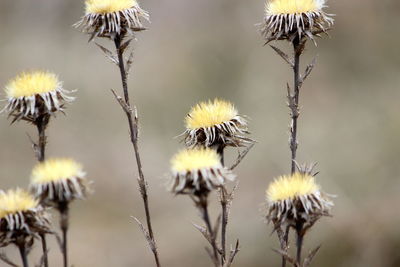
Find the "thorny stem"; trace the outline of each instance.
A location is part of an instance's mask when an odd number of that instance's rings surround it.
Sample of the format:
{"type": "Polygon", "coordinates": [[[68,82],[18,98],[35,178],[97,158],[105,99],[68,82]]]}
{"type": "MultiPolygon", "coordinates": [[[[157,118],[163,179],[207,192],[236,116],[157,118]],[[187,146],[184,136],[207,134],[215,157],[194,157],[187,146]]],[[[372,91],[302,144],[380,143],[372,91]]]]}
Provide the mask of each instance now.
{"type": "Polygon", "coordinates": [[[213,250],[213,257],[214,257],[213,261],[216,267],[218,267],[219,258],[218,253],[216,242],[216,232],[215,234],[211,224],[208,209],[208,204],[206,196],[205,198],[201,198],[200,203],[200,207],[202,212],[202,216],[207,228],[210,235],[211,243],[213,250]]]}
{"type": "Polygon", "coordinates": [[[149,206],[147,188],[147,183],[143,173],[141,160],[139,152],[138,141],[138,130],[137,117],[133,118],[133,112],[130,104],[126,72],[123,54],[124,51],[121,48],[121,43],[124,37],[118,34],[114,39],[115,46],[117,51],[120,73],[121,77],[125,103],[129,109],[125,111],[128,121],[131,141],[133,146],[139,175],[138,181],[141,195],[143,199],[145,212],[146,216],[147,228],[150,238],[154,245],[150,246],[155,258],[156,266],[159,267],[161,266],[159,261],[158,252],[155,244],[155,240],[151,222],[151,219],[149,206]]]}
{"type": "Polygon", "coordinates": [[[29,265],[27,257],[27,253],[25,241],[18,242],[18,245],[19,250],[23,265],[23,267],[29,267],[29,265]]]}
{"type": "MultiPolygon", "coordinates": [[[[43,162],[45,159],[45,152],[47,141],[46,132],[45,132],[50,119],[49,115],[42,115],[37,118],[35,122],[38,132],[38,147],[36,153],[37,158],[39,162],[43,162]]],[[[47,243],[45,234],[43,233],[44,234],[40,234],[42,246],[43,256],[43,261],[44,267],[48,267],[49,265],[48,260],[47,243]]]]}
{"type": "Polygon", "coordinates": [[[290,109],[291,107],[291,120],[292,118],[291,129],[290,145],[291,153],[291,173],[294,174],[296,169],[296,154],[298,145],[297,136],[298,121],[299,113],[298,107],[299,107],[300,80],[300,73],[299,69],[300,63],[300,56],[302,52],[300,47],[301,45],[300,43],[301,41],[299,37],[297,37],[293,40],[294,58],[294,65],[293,69],[294,73],[294,96],[288,96],[294,98],[294,104],[291,100],[290,109]]]}
{"type": "Polygon", "coordinates": [[[60,215],[60,226],[62,233],[62,245],[63,261],[63,265],[64,267],[68,267],[68,244],[67,235],[69,224],[69,203],[67,202],[61,202],[58,204],[58,208],[60,215]]]}
{"type": "MultiPolygon", "coordinates": [[[[298,145],[297,134],[298,128],[299,106],[299,100],[301,83],[300,68],[300,57],[302,53],[303,49],[303,43],[301,38],[297,37],[292,42],[294,53],[294,59],[293,70],[294,76],[293,83],[293,93],[288,89],[288,93],[289,107],[291,111],[291,116],[290,139],[289,144],[291,152],[291,174],[294,174],[296,170],[296,158],[298,145]]],[[[290,229],[290,227],[287,227],[284,233],[282,246],[286,249],[288,245],[288,240],[290,229]]],[[[286,258],[282,255],[282,267],[286,267],[286,258]]]]}

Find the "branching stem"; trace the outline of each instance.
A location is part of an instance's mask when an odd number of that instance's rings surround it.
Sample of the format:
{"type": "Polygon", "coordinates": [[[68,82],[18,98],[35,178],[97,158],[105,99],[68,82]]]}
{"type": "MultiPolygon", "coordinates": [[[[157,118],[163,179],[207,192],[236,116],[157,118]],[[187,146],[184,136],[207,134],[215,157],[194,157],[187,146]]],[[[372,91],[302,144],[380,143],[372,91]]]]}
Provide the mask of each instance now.
{"type": "MultiPolygon", "coordinates": [[[[130,135],[131,142],[133,146],[139,175],[138,180],[139,187],[141,195],[143,200],[146,217],[147,227],[148,232],[150,237],[153,244],[155,244],[155,240],[151,222],[151,219],[149,205],[147,189],[147,183],[144,176],[139,150],[138,143],[138,119],[136,113],[134,113],[132,107],[130,103],[128,87],[127,79],[127,75],[123,53],[124,53],[122,46],[123,36],[117,35],[114,39],[114,43],[117,51],[118,59],[118,66],[119,66],[122,83],[125,105],[127,106],[123,107],[126,114],[128,120],[130,135]]],[[[155,246],[150,246],[155,258],[156,266],[161,267],[158,255],[157,247],[155,246]]]]}

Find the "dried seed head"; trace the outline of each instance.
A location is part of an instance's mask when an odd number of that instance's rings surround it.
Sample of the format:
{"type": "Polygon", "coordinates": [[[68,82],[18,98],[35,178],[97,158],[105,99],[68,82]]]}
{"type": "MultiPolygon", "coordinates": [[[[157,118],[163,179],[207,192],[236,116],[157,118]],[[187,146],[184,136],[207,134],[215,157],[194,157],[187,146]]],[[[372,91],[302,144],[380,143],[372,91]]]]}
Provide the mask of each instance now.
{"type": "Polygon", "coordinates": [[[80,164],[71,159],[49,159],[44,162],[38,163],[34,168],[32,172],[31,179],[30,190],[36,197],[40,199],[43,204],[50,206],[56,206],[60,203],[65,202],[69,202],[75,199],[84,199],[89,191],[85,175],[80,164]]]}
{"type": "Polygon", "coordinates": [[[49,224],[48,215],[36,199],[26,191],[19,189],[14,190],[10,190],[6,192],[0,191],[0,247],[6,246],[11,243],[16,243],[18,239],[24,239],[25,244],[32,244],[34,238],[37,234],[49,232],[49,224]]]}
{"type": "Polygon", "coordinates": [[[77,23],[74,26],[82,29],[82,31],[90,34],[94,37],[104,37],[111,38],[116,35],[132,34],[135,31],[143,30],[142,19],[146,20],[150,19],[148,13],[141,8],[136,0],[85,0],[86,9],[85,16],[77,23]]]}
{"type": "Polygon", "coordinates": [[[267,0],[265,11],[265,16],[261,31],[268,42],[274,40],[285,40],[293,41],[298,36],[301,40],[304,36],[314,41],[314,36],[319,36],[319,34],[326,32],[330,26],[332,26],[334,21],[331,15],[324,12],[323,9],[325,6],[325,0],[267,0]]]}
{"type": "Polygon", "coordinates": [[[55,112],[59,111],[63,111],[65,103],[74,100],[74,98],[68,95],[69,91],[63,89],[62,84],[58,79],[58,77],[53,73],[41,71],[33,71],[35,72],[22,73],[8,83],[5,88],[8,103],[3,110],[8,112],[10,117],[14,117],[14,121],[22,119],[34,122],[39,116],[48,115],[54,115],[55,112]]]}
{"type": "Polygon", "coordinates": [[[276,179],[269,186],[266,192],[267,197],[268,211],[267,217],[268,221],[272,221],[277,226],[285,225],[294,226],[299,222],[305,225],[305,226],[314,224],[321,216],[327,216],[333,204],[327,195],[321,191],[319,187],[315,182],[315,178],[310,175],[300,173],[296,173],[288,176],[282,176],[276,179]]]}
{"type": "Polygon", "coordinates": [[[174,156],[171,162],[171,169],[173,176],[171,183],[171,191],[177,194],[192,194],[196,196],[202,195],[206,195],[211,191],[225,184],[226,180],[233,181],[235,177],[228,169],[222,166],[220,157],[215,150],[208,148],[197,148],[193,149],[189,149],[183,150],[174,156]]]}
{"type": "Polygon", "coordinates": [[[244,146],[244,145],[252,142],[252,140],[243,136],[249,133],[247,127],[247,122],[243,117],[239,115],[233,104],[229,102],[216,99],[214,101],[202,102],[193,107],[186,118],[186,130],[183,135],[185,136],[185,142],[188,147],[203,146],[209,147],[218,144],[233,146],[244,146]]]}

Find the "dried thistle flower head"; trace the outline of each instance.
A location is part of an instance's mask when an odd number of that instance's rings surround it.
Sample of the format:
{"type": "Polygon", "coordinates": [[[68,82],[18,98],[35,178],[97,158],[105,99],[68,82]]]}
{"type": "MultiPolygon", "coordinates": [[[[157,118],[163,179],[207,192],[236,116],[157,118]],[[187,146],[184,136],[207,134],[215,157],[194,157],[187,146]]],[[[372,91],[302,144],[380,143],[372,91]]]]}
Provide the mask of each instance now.
{"type": "Polygon", "coordinates": [[[225,184],[226,181],[233,181],[235,177],[232,172],[222,165],[220,157],[215,150],[208,148],[195,148],[193,149],[185,149],[176,154],[171,161],[171,169],[173,176],[171,184],[171,191],[177,194],[193,194],[197,196],[202,195],[206,195],[211,191],[225,184]]]}
{"type": "Polygon", "coordinates": [[[265,11],[264,23],[262,25],[262,33],[268,42],[274,40],[282,40],[286,39],[292,42],[297,36],[300,38],[307,37],[312,40],[321,33],[326,32],[329,27],[333,25],[333,20],[330,15],[324,12],[323,9],[325,6],[325,0],[267,0],[265,11]]]}
{"type": "Polygon", "coordinates": [[[214,101],[202,102],[192,108],[186,118],[186,130],[183,135],[185,136],[185,142],[188,147],[203,146],[209,147],[219,144],[233,146],[243,146],[246,144],[251,142],[251,140],[243,136],[249,133],[246,120],[241,116],[240,116],[232,103],[223,100],[215,99],[214,101]]]}
{"type": "Polygon", "coordinates": [[[53,159],[49,159],[36,165],[32,171],[30,189],[32,193],[46,205],[53,206],[59,205],[60,203],[69,202],[75,199],[81,199],[85,198],[88,192],[88,186],[86,181],[84,172],[81,165],[72,159],[55,158],[53,159]]]}
{"type": "Polygon", "coordinates": [[[14,121],[22,119],[30,121],[35,121],[39,116],[48,115],[54,115],[55,112],[63,110],[65,103],[74,100],[74,98],[68,95],[69,91],[63,89],[62,84],[58,79],[57,75],[50,72],[40,71],[35,71],[31,72],[25,72],[20,74],[6,85],[5,90],[8,102],[3,111],[7,111],[11,117],[14,117],[14,121]]]}
{"type": "Polygon", "coordinates": [[[143,30],[142,19],[146,20],[150,19],[148,13],[141,8],[136,0],[86,0],[85,4],[86,6],[86,10],[85,15],[75,26],[92,35],[92,38],[97,37],[106,37],[110,38],[118,34],[124,35],[127,33],[131,34],[133,32],[143,30]]]}
{"type": "Polygon", "coordinates": [[[294,175],[282,176],[276,179],[269,186],[266,192],[267,197],[268,209],[267,219],[277,225],[288,225],[294,227],[297,223],[301,223],[306,226],[311,226],[322,216],[327,216],[333,204],[327,195],[321,191],[319,186],[315,182],[315,178],[311,175],[299,173],[295,173],[294,175]]]}
{"type": "Polygon", "coordinates": [[[32,244],[36,234],[49,232],[49,222],[47,213],[35,198],[27,192],[21,189],[14,190],[10,190],[6,192],[0,190],[0,247],[6,246],[11,243],[21,242],[21,238],[26,244],[32,244]]]}

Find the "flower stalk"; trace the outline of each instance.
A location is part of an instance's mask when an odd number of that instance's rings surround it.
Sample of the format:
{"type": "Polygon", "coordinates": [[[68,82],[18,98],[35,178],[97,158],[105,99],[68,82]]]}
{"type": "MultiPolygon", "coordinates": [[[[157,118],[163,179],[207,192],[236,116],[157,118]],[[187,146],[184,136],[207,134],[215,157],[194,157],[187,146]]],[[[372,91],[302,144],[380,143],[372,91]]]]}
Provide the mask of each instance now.
{"type": "MultiPolygon", "coordinates": [[[[47,141],[46,133],[46,129],[48,125],[50,118],[51,117],[47,114],[42,114],[44,115],[41,115],[35,120],[34,124],[36,125],[38,132],[38,141],[36,151],[36,156],[39,162],[43,162],[45,159],[45,153],[47,141]]],[[[42,247],[43,259],[43,263],[44,267],[48,267],[49,266],[48,257],[47,244],[46,235],[45,233],[41,233],[40,235],[42,247]]]]}
{"type": "Polygon", "coordinates": [[[130,135],[130,139],[133,146],[139,176],[138,180],[139,188],[143,201],[145,212],[147,226],[147,230],[150,238],[149,242],[157,267],[161,267],[152,226],[151,219],[148,196],[147,187],[147,183],[143,172],[141,160],[138,143],[138,117],[136,113],[136,107],[132,107],[130,103],[127,79],[127,74],[126,67],[124,61],[124,52],[125,48],[122,43],[124,36],[120,34],[116,34],[114,38],[114,42],[117,53],[118,59],[118,65],[120,72],[123,90],[124,99],[122,99],[113,92],[124,111],[127,117],[129,127],[130,135]]]}
{"type": "Polygon", "coordinates": [[[304,46],[305,41],[301,41],[299,37],[296,37],[292,43],[294,51],[294,67],[293,65],[294,82],[293,86],[294,90],[294,94],[290,94],[290,88],[288,92],[289,102],[289,106],[291,110],[291,119],[292,119],[290,132],[291,132],[290,142],[291,156],[291,174],[294,174],[296,170],[296,158],[297,150],[298,146],[297,135],[299,112],[300,83],[300,72],[299,68],[300,64],[300,57],[302,53],[304,46]]]}
{"type": "Polygon", "coordinates": [[[27,252],[26,247],[25,240],[20,240],[17,245],[19,249],[20,254],[23,265],[23,267],[29,267],[29,264],[27,256],[27,252]]]}
{"type": "Polygon", "coordinates": [[[60,226],[62,233],[62,247],[63,261],[63,265],[64,267],[68,267],[68,240],[67,236],[69,225],[69,202],[65,201],[64,202],[60,202],[58,205],[58,210],[60,214],[60,226]]]}

